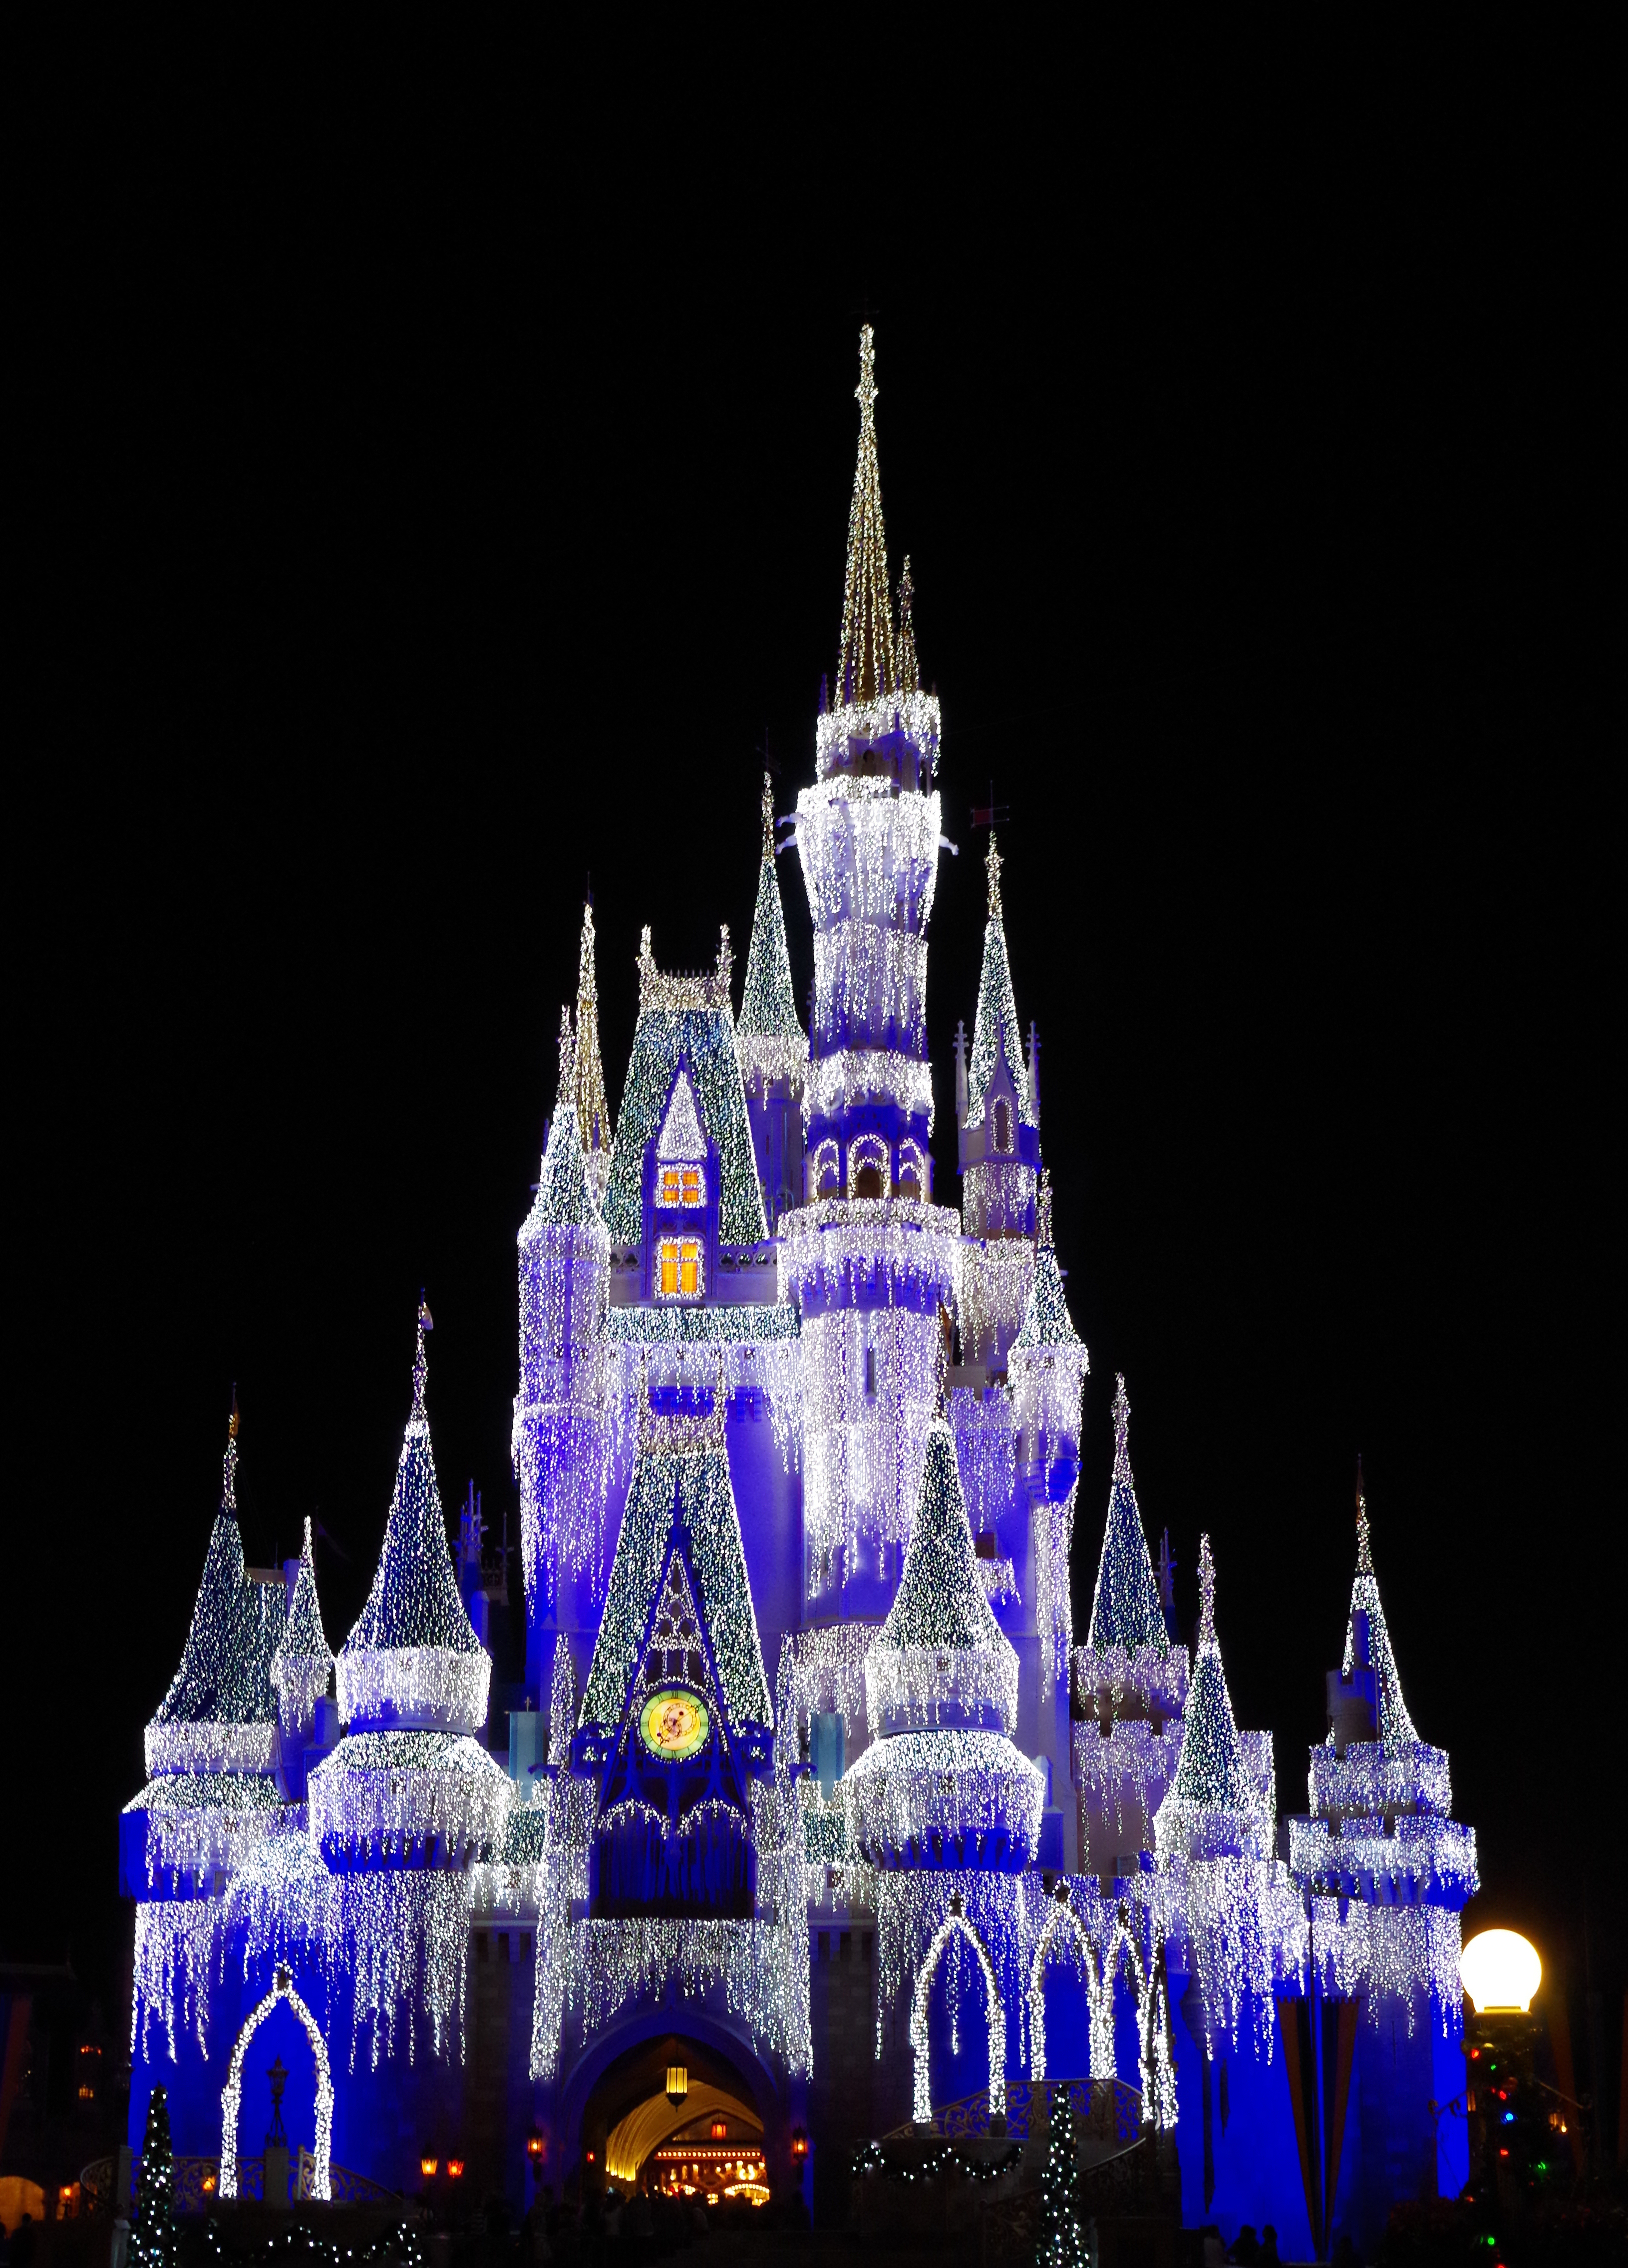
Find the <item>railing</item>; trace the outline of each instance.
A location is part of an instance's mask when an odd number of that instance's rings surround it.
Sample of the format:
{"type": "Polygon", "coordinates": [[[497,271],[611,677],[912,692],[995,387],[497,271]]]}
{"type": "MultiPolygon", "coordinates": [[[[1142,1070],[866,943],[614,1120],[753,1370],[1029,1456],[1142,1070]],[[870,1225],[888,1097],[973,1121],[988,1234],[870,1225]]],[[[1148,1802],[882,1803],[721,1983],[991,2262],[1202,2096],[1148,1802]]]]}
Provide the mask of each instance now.
{"type": "Polygon", "coordinates": [[[1044,2090],[1067,2087],[1073,2111],[1077,2139],[1129,2145],[1138,2142],[1145,2128],[1140,2092],[1119,2079],[1072,2078],[1042,2081],[1011,2079],[1006,2081],[1006,2109],[1004,2127],[991,2124],[988,2088],[940,2106],[926,2126],[908,2123],[881,2138],[885,2142],[932,2135],[947,2139],[1003,2139],[1021,2143],[1029,2139],[1032,2110],[1037,2128],[1045,2116],[1044,2090]]]}
{"type": "MultiPolygon", "coordinates": [[[[173,2157],[174,2207],[180,2214],[202,2214],[218,2207],[218,2158],[184,2154],[173,2157]]],[[[133,2153],[130,2162],[130,2196],[121,2204],[113,2198],[116,2180],[116,2159],[110,2155],[91,2162],[80,2172],[81,2213],[87,2217],[110,2217],[116,2213],[129,2213],[136,2193],[142,2160],[133,2153]]],[[[332,2203],[401,2205],[399,2194],[365,2176],[335,2163],[329,2172],[332,2203]]],[[[311,2202],[315,2169],[314,2155],[302,2145],[295,2154],[293,2189],[299,2202],[311,2202]]],[[[263,2159],[257,2157],[238,2160],[239,2196],[259,2200],[263,2189],[263,2159]]]]}

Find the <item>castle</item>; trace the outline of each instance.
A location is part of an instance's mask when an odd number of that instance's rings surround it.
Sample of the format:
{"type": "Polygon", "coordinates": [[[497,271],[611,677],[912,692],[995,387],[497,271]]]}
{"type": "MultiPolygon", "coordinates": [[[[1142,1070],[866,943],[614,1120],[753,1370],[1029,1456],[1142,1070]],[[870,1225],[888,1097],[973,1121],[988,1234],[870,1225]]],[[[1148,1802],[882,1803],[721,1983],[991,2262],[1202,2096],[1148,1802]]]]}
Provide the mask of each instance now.
{"type": "Polygon", "coordinates": [[[297,2184],[316,2198],[462,2178],[484,2192],[648,2181],[755,2198],[851,2161],[858,2144],[909,2124],[1000,2131],[1009,2096],[1037,2080],[1118,2080],[1131,2136],[1173,2137],[1186,2221],[1275,2223],[1286,2254],[1375,2241],[1392,2200],[1463,2181],[1458,1917],[1477,1881],[1474,1833],[1452,1821],[1448,1757],[1415,1732],[1390,1647],[1361,1502],[1345,1643],[1300,1815],[1280,1815],[1271,1735],[1236,1728],[1221,1653],[1226,1596],[1205,1536],[1196,1654],[1180,1638],[1167,1550],[1156,1572],[1134,1491],[1124,1381],[1112,1397],[1115,1458],[1088,1630],[1076,1638],[1070,1587],[1087,1364],[1053,1245],[1036,1032],[1020,1030],[994,836],[973,1035],[954,1043],[957,1206],[940,1202],[924,1013],[927,941],[940,848],[939,701],[920,684],[908,559],[895,600],[887,572],[867,326],[838,668],[815,725],[815,777],[778,821],[765,780],[758,895],[738,1016],[727,932],[711,970],[664,973],[644,932],[633,1049],[614,1128],[601,1064],[591,907],[534,1199],[519,1233],[519,1364],[512,1433],[526,1602],[526,1698],[495,1751],[479,1516],[451,1550],[432,1454],[424,1306],[395,1485],[367,1605],[335,1657],[325,1635],[310,1544],[282,1572],[247,1567],[235,1512],[236,1430],[180,1668],[146,1731],[147,1783],[121,1818],[121,1880],[136,1909],[131,2146],[162,2080],[179,2158],[203,2201],[285,2178],[260,2140],[266,2062],[280,2058],[297,2184]],[[814,978],[805,1035],[790,976],[777,855],[795,850],[813,924],[814,978]]]}

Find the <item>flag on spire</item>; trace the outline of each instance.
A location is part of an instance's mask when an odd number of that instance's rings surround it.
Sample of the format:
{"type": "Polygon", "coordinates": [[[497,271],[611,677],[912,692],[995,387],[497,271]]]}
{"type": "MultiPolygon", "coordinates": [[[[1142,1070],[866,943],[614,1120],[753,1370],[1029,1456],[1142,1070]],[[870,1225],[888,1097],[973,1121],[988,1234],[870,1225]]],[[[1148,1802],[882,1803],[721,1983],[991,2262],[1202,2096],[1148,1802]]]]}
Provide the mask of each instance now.
{"type": "Polygon", "coordinates": [[[967,1126],[973,1129],[983,1123],[990,1086],[999,1064],[1004,1061],[1022,1123],[1033,1127],[1038,1125],[1022,1046],[1009,962],[999,884],[1002,860],[991,829],[987,857],[989,897],[983,961],[969,1076],[967,1126]]]}
{"type": "Polygon", "coordinates": [[[837,682],[839,704],[848,707],[899,689],[889,594],[875,432],[874,338],[868,322],[860,333],[860,383],[855,393],[861,408],[859,445],[849,527],[842,639],[837,682]]]}
{"type": "Polygon", "coordinates": [[[1139,1513],[1128,1448],[1129,1403],[1123,1373],[1118,1373],[1112,1411],[1115,1429],[1115,1458],[1108,1514],[1087,1646],[1098,1653],[1117,1646],[1131,1653],[1147,1645],[1164,1653],[1169,1643],[1159,1590],[1139,1513]]]}
{"type": "Polygon", "coordinates": [[[596,1206],[601,1204],[609,1173],[613,1131],[601,1064],[598,1023],[596,962],[592,899],[586,901],[580,943],[573,1079],[573,1092],[581,1145],[587,1163],[587,1174],[596,1206]]]}
{"type": "Polygon", "coordinates": [[[1373,1565],[1369,1522],[1359,1456],[1356,1486],[1357,1561],[1341,1674],[1349,1682],[1358,1658],[1359,1635],[1366,1631],[1366,1658],[1361,1666],[1374,1672],[1377,1684],[1378,1736],[1387,1751],[1420,1739],[1405,1705],[1373,1565]]]}

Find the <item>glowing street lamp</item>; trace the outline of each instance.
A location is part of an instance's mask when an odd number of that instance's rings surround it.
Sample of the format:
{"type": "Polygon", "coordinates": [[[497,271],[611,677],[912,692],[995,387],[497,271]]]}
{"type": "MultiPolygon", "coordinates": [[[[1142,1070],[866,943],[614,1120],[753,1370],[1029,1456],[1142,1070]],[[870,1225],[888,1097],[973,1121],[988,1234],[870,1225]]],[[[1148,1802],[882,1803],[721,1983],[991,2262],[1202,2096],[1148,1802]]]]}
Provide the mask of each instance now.
{"type": "Polygon", "coordinates": [[[1542,1980],[1542,1962],[1535,1948],[1520,1933],[1506,1929],[1491,1929],[1480,1933],[1462,1948],[1459,1975],[1477,2014],[1527,2014],[1542,1980]]]}

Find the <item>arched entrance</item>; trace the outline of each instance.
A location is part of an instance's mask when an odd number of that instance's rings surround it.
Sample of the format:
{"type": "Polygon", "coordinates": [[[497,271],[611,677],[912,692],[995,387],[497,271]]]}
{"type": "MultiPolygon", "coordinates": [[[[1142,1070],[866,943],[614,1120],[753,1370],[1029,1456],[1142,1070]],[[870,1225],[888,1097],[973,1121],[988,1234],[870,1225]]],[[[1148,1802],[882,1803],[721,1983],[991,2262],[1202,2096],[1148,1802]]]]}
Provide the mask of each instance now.
{"type": "Polygon", "coordinates": [[[756,2187],[767,2195],[765,2128],[776,2124],[773,2098],[750,2056],[733,2056],[714,2039],[700,2037],[692,2030],[651,2031],[624,2047],[600,2069],[583,2102],[578,2131],[584,2175],[628,2192],[636,2187],[682,2187],[688,2194],[707,2196],[756,2187]],[[669,2077],[682,2071],[682,2092],[669,2093],[669,2077]]]}
{"type": "Polygon", "coordinates": [[[330,2198],[330,2165],[334,2094],[327,2046],[306,2004],[293,1986],[289,1970],[279,1967],[271,1990],[250,2014],[240,2030],[233,2048],[222,2098],[222,2137],[219,2166],[219,2196],[225,2199],[238,2196],[238,2130],[244,2060],[253,2036],[281,2001],[285,2001],[304,2027],[315,2061],[317,2080],[313,2197],[326,2201],[330,2198]]]}
{"type": "Polygon", "coordinates": [[[952,1911],[939,1926],[924,1957],[912,1998],[910,2038],[914,2059],[914,2117],[917,2122],[929,2122],[932,2117],[928,2012],[932,1977],[952,1939],[958,1937],[970,1947],[983,1983],[988,2027],[988,2102],[991,2117],[1006,2115],[1006,2021],[1004,2006],[991,1957],[976,1928],[959,1911],[952,1911]]]}

